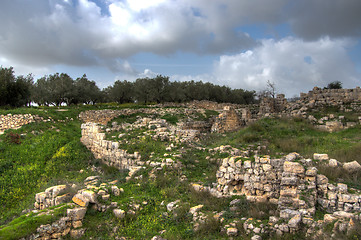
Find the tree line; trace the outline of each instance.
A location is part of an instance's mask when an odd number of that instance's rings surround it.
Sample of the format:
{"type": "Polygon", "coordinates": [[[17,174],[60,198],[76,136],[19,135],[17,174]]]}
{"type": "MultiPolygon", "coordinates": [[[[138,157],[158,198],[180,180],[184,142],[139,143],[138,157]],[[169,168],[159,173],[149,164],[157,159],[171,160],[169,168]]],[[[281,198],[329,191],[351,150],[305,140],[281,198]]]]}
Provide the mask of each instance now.
{"type": "Polygon", "coordinates": [[[116,80],[113,85],[101,90],[99,88],[94,81],[89,80],[85,74],[81,77],[74,80],[66,73],[57,73],[41,77],[34,83],[34,77],[30,74],[26,76],[15,76],[14,71],[12,67],[6,68],[0,67],[0,106],[6,106],[17,107],[30,105],[32,102],[42,106],[56,106],[76,104],[95,104],[101,102],[131,103],[135,102],[142,103],[186,102],[194,100],[206,100],[218,102],[225,102],[243,104],[250,104],[255,102],[255,91],[249,91],[241,89],[231,89],[231,87],[215,85],[211,83],[207,83],[192,81],[181,82],[175,81],[170,81],[169,77],[160,75],[153,78],[140,78],[133,82],[116,80]]]}

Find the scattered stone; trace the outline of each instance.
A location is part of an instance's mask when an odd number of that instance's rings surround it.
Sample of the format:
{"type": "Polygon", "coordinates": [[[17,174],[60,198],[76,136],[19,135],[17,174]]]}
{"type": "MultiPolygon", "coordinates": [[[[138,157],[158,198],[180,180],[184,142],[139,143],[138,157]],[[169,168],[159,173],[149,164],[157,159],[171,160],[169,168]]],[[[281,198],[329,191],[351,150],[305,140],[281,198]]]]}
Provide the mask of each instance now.
{"type": "Polygon", "coordinates": [[[322,161],[327,160],[329,160],[328,154],[324,154],[314,153],[313,155],[313,159],[316,160],[322,161]]]}
{"type": "Polygon", "coordinates": [[[238,231],[237,228],[231,227],[229,228],[227,228],[227,235],[230,236],[237,236],[238,235],[238,231]]]}
{"type": "Polygon", "coordinates": [[[85,233],[85,229],[74,229],[70,231],[70,235],[72,239],[73,238],[77,239],[82,237],[85,233]]]}
{"type": "Polygon", "coordinates": [[[121,209],[113,209],[113,212],[116,217],[121,219],[125,217],[125,211],[121,209]]]}
{"type": "Polygon", "coordinates": [[[167,210],[171,212],[171,211],[175,210],[178,206],[178,202],[179,204],[180,200],[176,200],[176,201],[168,203],[166,207],[167,207],[167,210]]]}
{"type": "Polygon", "coordinates": [[[361,170],[361,166],[357,161],[354,161],[346,163],[343,164],[343,168],[347,171],[351,173],[357,172],[361,170]]]}
{"type": "Polygon", "coordinates": [[[191,208],[190,208],[189,212],[193,215],[197,212],[201,210],[203,207],[203,205],[199,205],[195,206],[191,208]]]}

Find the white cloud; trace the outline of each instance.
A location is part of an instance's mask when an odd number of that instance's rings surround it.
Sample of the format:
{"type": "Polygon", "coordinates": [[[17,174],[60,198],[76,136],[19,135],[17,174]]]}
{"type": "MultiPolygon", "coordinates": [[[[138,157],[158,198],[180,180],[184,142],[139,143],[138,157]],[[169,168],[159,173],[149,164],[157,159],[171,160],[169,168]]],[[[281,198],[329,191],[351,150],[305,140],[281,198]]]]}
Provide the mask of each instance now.
{"type": "Polygon", "coordinates": [[[155,7],[167,1],[163,0],[127,0],[127,2],[130,8],[135,11],[139,11],[144,10],[151,7],[155,7]]]}
{"type": "Polygon", "coordinates": [[[335,81],[339,81],[343,82],[345,87],[354,87],[357,83],[359,77],[354,68],[353,64],[347,54],[346,48],[353,43],[346,40],[333,40],[326,38],[311,42],[306,42],[299,39],[291,38],[286,38],[279,41],[269,40],[263,40],[261,45],[251,50],[234,55],[223,55],[215,64],[214,76],[218,84],[225,84],[235,88],[242,88],[250,90],[262,90],[266,88],[266,84],[268,80],[275,83],[277,88],[280,93],[285,93],[290,97],[301,92],[310,90],[315,86],[324,87],[330,82],[335,81]]]}
{"type": "Polygon", "coordinates": [[[0,56],[13,66],[26,66],[30,69],[49,69],[57,65],[80,66],[105,66],[114,71],[119,71],[128,76],[148,76],[146,72],[140,73],[131,67],[127,59],[134,54],[144,52],[167,56],[173,53],[189,52],[199,54],[222,55],[215,65],[214,74],[194,76],[183,76],[182,79],[208,80],[223,84],[250,89],[262,89],[267,80],[275,81],[278,86],[290,86],[285,90],[312,85],[322,85],[333,80],[348,82],[354,81],[356,74],[345,49],[350,43],[342,37],[353,37],[361,35],[360,29],[361,19],[360,14],[361,0],[340,1],[336,0],[272,0],[254,0],[250,1],[230,0],[113,0],[92,1],[88,0],[61,0],[35,1],[19,0],[3,2],[0,9],[0,56]],[[241,30],[244,25],[260,24],[274,26],[288,22],[300,39],[285,38],[279,41],[269,40],[261,40],[257,47],[257,41],[241,30]],[[305,42],[301,39],[315,39],[310,42],[305,42]],[[339,36],[339,40],[332,39],[339,36]]]}

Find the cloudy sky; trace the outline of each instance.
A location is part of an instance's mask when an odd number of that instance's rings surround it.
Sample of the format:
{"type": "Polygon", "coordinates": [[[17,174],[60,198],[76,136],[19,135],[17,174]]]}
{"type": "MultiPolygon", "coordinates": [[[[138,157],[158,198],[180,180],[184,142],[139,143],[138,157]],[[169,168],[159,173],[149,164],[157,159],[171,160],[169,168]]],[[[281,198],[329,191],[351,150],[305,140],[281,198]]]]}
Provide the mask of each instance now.
{"type": "Polygon", "coordinates": [[[361,0],[355,0],[1,0],[0,15],[0,64],[4,67],[13,66],[17,75],[33,73],[37,79],[47,74],[66,72],[75,79],[86,73],[89,79],[96,81],[100,88],[112,85],[115,80],[134,80],[141,77],[151,77],[161,74],[178,81],[199,80],[211,82],[216,84],[256,91],[265,89],[267,80],[275,83],[277,90],[291,97],[310,90],[315,86],[323,87],[333,81],[341,81],[346,88],[361,86],[361,0]]]}

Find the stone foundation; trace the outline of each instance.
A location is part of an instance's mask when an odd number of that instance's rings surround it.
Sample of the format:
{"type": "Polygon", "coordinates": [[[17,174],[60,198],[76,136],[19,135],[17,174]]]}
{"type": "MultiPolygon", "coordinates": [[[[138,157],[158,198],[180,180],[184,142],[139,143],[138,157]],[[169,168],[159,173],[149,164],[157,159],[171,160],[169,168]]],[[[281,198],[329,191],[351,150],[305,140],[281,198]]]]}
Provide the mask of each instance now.
{"type": "Polygon", "coordinates": [[[97,159],[101,159],[106,164],[115,167],[119,169],[130,169],[138,165],[143,165],[141,161],[141,155],[136,152],[134,154],[130,154],[126,151],[119,148],[119,143],[110,141],[105,139],[105,133],[102,132],[101,126],[96,123],[89,123],[81,124],[82,134],[81,141],[93,154],[97,159]]]}
{"type": "Polygon", "coordinates": [[[255,161],[245,160],[243,158],[233,157],[224,159],[217,173],[217,190],[223,195],[245,195],[248,200],[255,202],[270,202],[278,205],[279,210],[284,213],[291,211],[296,211],[305,216],[310,217],[314,215],[316,204],[319,204],[322,208],[330,213],[337,211],[351,212],[360,211],[361,198],[361,194],[352,194],[348,192],[347,185],[341,183],[335,184],[329,183],[327,177],[318,173],[317,168],[313,166],[311,159],[305,159],[296,153],[292,153],[280,159],[271,159],[267,156],[263,157],[255,157],[255,161]]]}

